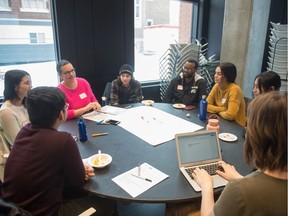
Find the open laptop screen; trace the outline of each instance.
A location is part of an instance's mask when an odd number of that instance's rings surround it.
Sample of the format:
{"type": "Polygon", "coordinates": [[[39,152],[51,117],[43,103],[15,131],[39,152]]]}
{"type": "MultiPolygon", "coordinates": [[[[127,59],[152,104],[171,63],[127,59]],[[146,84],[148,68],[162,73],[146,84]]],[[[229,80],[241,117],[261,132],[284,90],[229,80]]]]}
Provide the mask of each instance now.
{"type": "Polygon", "coordinates": [[[195,133],[190,135],[178,136],[178,145],[181,162],[182,165],[193,163],[201,162],[203,161],[220,160],[221,156],[219,154],[217,135],[216,133],[198,133],[200,134],[195,133]]]}

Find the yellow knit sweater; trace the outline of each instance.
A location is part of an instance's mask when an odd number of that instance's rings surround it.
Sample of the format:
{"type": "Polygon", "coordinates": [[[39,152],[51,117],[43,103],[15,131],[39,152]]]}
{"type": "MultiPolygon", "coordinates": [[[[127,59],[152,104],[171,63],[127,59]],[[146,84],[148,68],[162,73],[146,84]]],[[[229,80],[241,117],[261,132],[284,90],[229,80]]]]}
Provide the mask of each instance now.
{"type": "Polygon", "coordinates": [[[230,83],[225,89],[221,89],[218,84],[215,84],[212,89],[207,98],[207,104],[208,102],[207,110],[208,112],[213,113],[217,113],[224,118],[228,120],[234,120],[239,124],[244,127],[246,123],[246,118],[245,101],[243,95],[243,94],[239,86],[234,83],[230,83]]]}

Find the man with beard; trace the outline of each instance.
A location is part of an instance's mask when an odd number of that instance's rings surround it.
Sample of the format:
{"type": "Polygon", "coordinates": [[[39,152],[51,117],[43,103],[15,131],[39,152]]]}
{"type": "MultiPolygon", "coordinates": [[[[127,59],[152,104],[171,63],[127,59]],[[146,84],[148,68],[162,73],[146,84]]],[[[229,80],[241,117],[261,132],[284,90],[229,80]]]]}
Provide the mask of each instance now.
{"type": "Polygon", "coordinates": [[[181,103],[187,106],[188,105],[198,106],[200,101],[202,97],[202,95],[207,95],[206,88],[206,83],[205,79],[198,74],[196,73],[198,66],[198,62],[192,59],[189,59],[184,65],[181,73],[170,82],[167,92],[163,99],[164,104],[165,103],[181,103]]]}

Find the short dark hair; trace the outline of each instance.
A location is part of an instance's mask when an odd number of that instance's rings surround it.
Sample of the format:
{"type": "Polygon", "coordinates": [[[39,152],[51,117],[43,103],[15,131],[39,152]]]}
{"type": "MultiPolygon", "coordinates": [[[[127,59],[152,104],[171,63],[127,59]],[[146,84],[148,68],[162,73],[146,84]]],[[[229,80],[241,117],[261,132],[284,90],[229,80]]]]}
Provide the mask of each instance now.
{"type": "Polygon", "coordinates": [[[61,72],[61,67],[68,64],[72,64],[67,60],[63,59],[64,60],[60,60],[57,64],[56,69],[58,74],[61,74],[62,70],[61,72]]]}
{"type": "Polygon", "coordinates": [[[54,87],[37,87],[29,91],[26,100],[26,105],[30,121],[32,125],[36,125],[44,128],[48,128],[52,127],[66,103],[66,97],[64,93],[58,88],[54,87]]]}
{"type": "Polygon", "coordinates": [[[270,91],[270,88],[273,86],[277,92],[278,91],[279,91],[281,87],[281,78],[278,73],[277,73],[273,71],[266,71],[256,76],[254,82],[258,77],[258,84],[260,93],[262,93],[262,89],[266,92],[270,91]]]}
{"type": "Polygon", "coordinates": [[[15,86],[20,84],[21,81],[23,77],[28,76],[30,76],[31,75],[27,72],[23,70],[20,70],[16,69],[14,70],[10,70],[5,73],[4,84],[4,89],[3,93],[4,97],[4,101],[14,99],[19,98],[16,91],[15,90],[15,86]]]}
{"type": "Polygon", "coordinates": [[[217,66],[220,67],[222,73],[226,78],[229,83],[235,83],[235,80],[237,75],[237,71],[236,67],[233,63],[227,62],[223,62],[225,63],[221,63],[217,66]]]}
{"type": "Polygon", "coordinates": [[[194,63],[194,68],[197,69],[198,67],[198,62],[196,60],[192,59],[188,59],[187,62],[192,63],[194,63]]]}
{"type": "Polygon", "coordinates": [[[248,164],[252,161],[257,168],[263,169],[287,171],[287,93],[283,93],[278,91],[272,91],[264,94],[261,94],[251,101],[248,106],[247,119],[247,124],[246,137],[244,143],[245,160],[248,164]]]}

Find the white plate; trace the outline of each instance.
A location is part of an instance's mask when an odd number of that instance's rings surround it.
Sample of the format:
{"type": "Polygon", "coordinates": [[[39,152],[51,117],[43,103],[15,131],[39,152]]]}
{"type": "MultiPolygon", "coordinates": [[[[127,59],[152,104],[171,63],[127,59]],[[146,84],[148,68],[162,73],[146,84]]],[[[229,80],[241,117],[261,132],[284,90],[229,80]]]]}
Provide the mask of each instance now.
{"type": "Polygon", "coordinates": [[[101,156],[101,164],[99,164],[99,159],[98,161],[99,154],[96,154],[90,157],[89,156],[88,163],[89,165],[96,168],[101,168],[105,167],[111,163],[112,161],[112,157],[108,154],[102,153],[101,156]]]}
{"type": "Polygon", "coordinates": [[[147,106],[151,106],[154,102],[153,100],[143,100],[142,103],[143,104],[147,106]]]}
{"type": "Polygon", "coordinates": [[[173,104],[174,109],[175,108],[182,109],[186,107],[186,105],[179,103],[175,103],[177,104],[173,104]]]}
{"type": "Polygon", "coordinates": [[[235,134],[227,133],[220,133],[219,136],[220,139],[224,141],[231,142],[233,142],[237,140],[237,136],[233,135],[235,134]]]}

